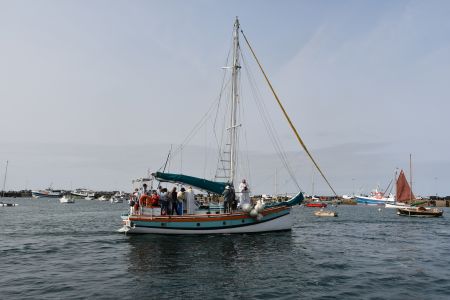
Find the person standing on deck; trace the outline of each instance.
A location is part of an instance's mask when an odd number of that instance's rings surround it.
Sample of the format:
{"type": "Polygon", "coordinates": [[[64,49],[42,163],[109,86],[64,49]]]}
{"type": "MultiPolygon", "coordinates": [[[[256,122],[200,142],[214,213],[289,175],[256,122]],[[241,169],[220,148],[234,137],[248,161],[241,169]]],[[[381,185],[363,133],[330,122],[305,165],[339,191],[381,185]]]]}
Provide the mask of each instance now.
{"type": "Polygon", "coordinates": [[[250,193],[248,184],[245,179],[243,179],[239,186],[239,188],[240,196],[239,194],[240,200],[239,207],[242,207],[243,204],[250,204],[250,193]]]}
{"type": "Polygon", "coordinates": [[[143,193],[144,195],[148,195],[147,187],[148,187],[146,183],[144,183],[143,186],[143,193]]]}
{"type": "Polygon", "coordinates": [[[232,193],[229,185],[227,185],[222,195],[223,195],[224,199],[224,212],[227,213],[231,211],[231,205],[232,197],[232,193]]]}
{"type": "Polygon", "coordinates": [[[161,215],[165,215],[169,214],[169,200],[167,190],[166,188],[162,189],[161,188],[159,195],[159,200],[161,207],[161,215]]]}
{"type": "Polygon", "coordinates": [[[157,192],[158,196],[161,196],[161,194],[163,191],[163,190],[162,186],[158,186],[157,192]]]}
{"type": "Polygon", "coordinates": [[[177,199],[177,188],[175,187],[174,186],[170,194],[170,205],[171,205],[169,209],[170,213],[168,214],[173,215],[174,215],[174,213],[178,214],[177,209],[177,204],[178,206],[177,199]]]}
{"type": "Polygon", "coordinates": [[[177,214],[179,215],[183,215],[184,211],[186,198],[185,191],[184,187],[183,186],[177,194],[177,214]]]}
{"type": "Polygon", "coordinates": [[[140,193],[138,189],[139,188],[136,188],[133,194],[133,196],[132,198],[134,203],[133,210],[133,214],[138,214],[139,212],[139,205],[140,193]]]}
{"type": "Polygon", "coordinates": [[[191,186],[190,186],[186,192],[186,198],[187,210],[187,214],[194,214],[196,208],[195,199],[195,195],[193,190],[191,186]]]}
{"type": "Polygon", "coordinates": [[[237,209],[238,201],[236,198],[236,194],[233,186],[231,186],[230,189],[231,195],[230,208],[230,212],[232,212],[236,210],[237,209]]]}

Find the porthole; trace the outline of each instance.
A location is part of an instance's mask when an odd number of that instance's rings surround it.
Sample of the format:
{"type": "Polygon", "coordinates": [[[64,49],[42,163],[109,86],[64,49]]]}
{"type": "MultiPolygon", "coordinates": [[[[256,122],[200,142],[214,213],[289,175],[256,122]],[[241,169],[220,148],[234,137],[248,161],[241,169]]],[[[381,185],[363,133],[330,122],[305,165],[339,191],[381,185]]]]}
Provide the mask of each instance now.
{"type": "Polygon", "coordinates": [[[201,226],[200,225],[200,223],[197,223],[197,227],[201,226]]]}

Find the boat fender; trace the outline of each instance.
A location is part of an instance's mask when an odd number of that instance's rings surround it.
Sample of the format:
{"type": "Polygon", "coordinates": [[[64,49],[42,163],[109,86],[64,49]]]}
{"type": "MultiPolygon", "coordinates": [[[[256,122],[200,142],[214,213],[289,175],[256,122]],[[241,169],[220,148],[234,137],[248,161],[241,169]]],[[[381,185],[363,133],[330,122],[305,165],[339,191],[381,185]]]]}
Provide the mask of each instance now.
{"type": "Polygon", "coordinates": [[[257,210],[253,209],[252,209],[249,214],[250,214],[251,217],[257,217],[258,213],[257,210]]]}
{"type": "Polygon", "coordinates": [[[262,214],[258,213],[256,218],[259,222],[260,221],[262,220],[264,216],[262,214]]]}
{"type": "Polygon", "coordinates": [[[255,208],[256,209],[258,213],[260,213],[264,210],[265,206],[266,205],[262,202],[261,202],[257,204],[255,208]]]}
{"type": "Polygon", "coordinates": [[[242,211],[246,212],[244,213],[249,213],[252,209],[252,208],[251,204],[247,203],[246,203],[242,205],[242,211]]]}

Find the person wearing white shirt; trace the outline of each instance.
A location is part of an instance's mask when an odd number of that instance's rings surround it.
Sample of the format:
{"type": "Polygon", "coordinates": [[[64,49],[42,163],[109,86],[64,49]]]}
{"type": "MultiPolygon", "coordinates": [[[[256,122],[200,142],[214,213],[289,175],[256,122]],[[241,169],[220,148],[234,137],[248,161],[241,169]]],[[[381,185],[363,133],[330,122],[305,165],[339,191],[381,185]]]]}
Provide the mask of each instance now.
{"type": "Polygon", "coordinates": [[[247,203],[250,204],[250,192],[248,184],[245,179],[243,179],[239,186],[239,191],[240,195],[239,196],[240,200],[239,207],[242,207],[242,205],[247,203]]]}

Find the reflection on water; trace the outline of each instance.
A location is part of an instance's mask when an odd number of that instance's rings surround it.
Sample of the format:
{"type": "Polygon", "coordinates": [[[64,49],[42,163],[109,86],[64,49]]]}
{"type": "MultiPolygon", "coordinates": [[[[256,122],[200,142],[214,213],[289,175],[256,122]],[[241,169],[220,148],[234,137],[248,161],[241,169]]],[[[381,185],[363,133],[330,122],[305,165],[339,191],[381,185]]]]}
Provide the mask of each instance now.
{"type": "Polygon", "coordinates": [[[251,264],[260,262],[267,258],[268,255],[286,255],[291,252],[292,238],[291,232],[282,232],[278,233],[236,235],[186,236],[142,235],[134,235],[127,237],[130,245],[129,262],[129,269],[133,272],[157,272],[162,269],[167,268],[177,268],[178,271],[196,269],[196,265],[201,264],[204,260],[214,261],[214,265],[225,267],[235,267],[241,263],[251,264]]]}
{"type": "Polygon", "coordinates": [[[197,297],[201,294],[211,296],[211,290],[219,299],[222,293],[241,295],[243,290],[254,289],[249,294],[257,295],[260,290],[257,286],[266,287],[275,284],[274,278],[292,280],[290,270],[295,265],[292,261],[292,232],[280,232],[278,233],[235,235],[209,236],[167,236],[143,235],[129,236],[129,247],[128,271],[137,277],[146,281],[149,285],[141,285],[139,290],[134,291],[134,296],[144,296],[157,295],[155,288],[166,289],[169,284],[173,289],[173,294],[182,297],[197,297]],[[195,290],[190,289],[195,285],[195,290]]]}

